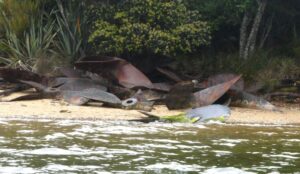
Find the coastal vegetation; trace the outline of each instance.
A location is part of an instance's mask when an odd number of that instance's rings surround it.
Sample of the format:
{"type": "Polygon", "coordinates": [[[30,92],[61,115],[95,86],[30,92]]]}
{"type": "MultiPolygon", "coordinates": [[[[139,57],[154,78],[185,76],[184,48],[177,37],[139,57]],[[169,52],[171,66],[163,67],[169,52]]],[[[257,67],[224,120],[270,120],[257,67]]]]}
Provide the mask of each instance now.
{"type": "Polygon", "coordinates": [[[299,78],[300,70],[300,23],[298,19],[300,15],[300,2],[296,0],[284,1],[276,0],[272,1],[268,0],[246,0],[242,1],[232,0],[209,0],[130,0],[122,1],[110,0],[102,1],[88,0],[84,1],[76,0],[63,1],[59,0],[54,1],[48,0],[1,0],[0,5],[0,50],[1,64],[44,74],[50,73],[55,67],[64,66],[70,66],[81,57],[87,55],[101,55],[121,57],[131,62],[147,74],[151,74],[157,66],[168,65],[178,74],[198,78],[203,78],[209,75],[224,72],[243,74],[244,78],[249,81],[257,81],[264,84],[266,90],[272,90],[280,80],[288,78],[299,78]]]}

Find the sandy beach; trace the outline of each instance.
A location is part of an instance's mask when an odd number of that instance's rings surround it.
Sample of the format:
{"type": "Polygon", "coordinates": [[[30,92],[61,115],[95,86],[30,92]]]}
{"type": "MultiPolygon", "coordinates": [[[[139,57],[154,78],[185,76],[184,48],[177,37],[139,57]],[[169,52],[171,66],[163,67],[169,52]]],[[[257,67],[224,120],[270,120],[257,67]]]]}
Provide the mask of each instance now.
{"type": "MultiPolygon", "coordinates": [[[[76,106],[70,105],[59,100],[42,99],[44,100],[21,101],[15,102],[0,102],[0,117],[8,117],[27,118],[27,117],[39,119],[41,118],[60,119],[78,119],[101,120],[130,120],[142,118],[145,116],[138,111],[132,110],[127,110],[112,108],[108,108],[100,106],[96,104],[92,104],[88,106],[76,106]]],[[[300,124],[300,108],[295,106],[291,106],[289,107],[285,106],[283,107],[279,107],[282,112],[278,112],[266,111],[254,109],[231,107],[231,115],[227,121],[228,123],[263,124],[300,124]]],[[[180,110],[170,111],[163,105],[155,106],[151,113],[163,116],[177,114],[184,110],[180,110]]]]}

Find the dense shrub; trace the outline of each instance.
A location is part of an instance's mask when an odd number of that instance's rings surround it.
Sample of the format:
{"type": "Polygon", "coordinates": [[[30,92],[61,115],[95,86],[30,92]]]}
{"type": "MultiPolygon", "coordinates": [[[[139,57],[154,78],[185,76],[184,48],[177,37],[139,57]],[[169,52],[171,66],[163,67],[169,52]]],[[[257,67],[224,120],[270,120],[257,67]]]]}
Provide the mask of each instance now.
{"type": "Polygon", "coordinates": [[[182,53],[189,53],[194,51],[199,47],[203,45],[208,45],[210,40],[210,28],[206,22],[202,20],[200,15],[198,12],[188,10],[184,4],[179,1],[174,1],[166,0],[162,1],[158,0],[132,0],[130,1],[125,1],[108,6],[106,5],[98,6],[92,10],[97,17],[89,39],[89,41],[94,47],[98,54],[120,55],[124,54],[131,55],[156,55],[173,56],[182,53]]]}

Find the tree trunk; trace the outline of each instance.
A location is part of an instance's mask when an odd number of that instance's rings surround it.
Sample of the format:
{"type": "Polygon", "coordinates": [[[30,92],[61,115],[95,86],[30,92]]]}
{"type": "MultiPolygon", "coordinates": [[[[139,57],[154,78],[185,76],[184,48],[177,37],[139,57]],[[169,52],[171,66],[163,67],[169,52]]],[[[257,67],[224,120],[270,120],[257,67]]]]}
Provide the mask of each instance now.
{"type": "MultiPolygon", "coordinates": [[[[255,18],[254,19],[250,33],[247,39],[246,44],[244,47],[242,57],[243,59],[247,59],[250,55],[252,55],[256,46],[256,44],[257,36],[261,21],[267,4],[268,0],[257,0],[258,6],[258,7],[255,18]]],[[[243,27],[242,25],[241,29],[242,31],[242,27],[243,27]]],[[[242,37],[241,38],[242,40],[242,37]]]]}
{"type": "Polygon", "coordinates": [[[250,12],[248,11],[246,11],[244,15],[240,30],[240,35],[239,52],[239,56],[242,57],[243,57],[244,52],[246,43],[247,43],[247,36],[248,38],[247,29],[250,22],[250,12]]]}
{"type": "Polygon", "coordinates": [[[274,13],[269,19],[266,25],[262,34],[259,46],[259,49],[262,49],[263,48],[268,37],[272,28],[273,24],[274,13]]]}

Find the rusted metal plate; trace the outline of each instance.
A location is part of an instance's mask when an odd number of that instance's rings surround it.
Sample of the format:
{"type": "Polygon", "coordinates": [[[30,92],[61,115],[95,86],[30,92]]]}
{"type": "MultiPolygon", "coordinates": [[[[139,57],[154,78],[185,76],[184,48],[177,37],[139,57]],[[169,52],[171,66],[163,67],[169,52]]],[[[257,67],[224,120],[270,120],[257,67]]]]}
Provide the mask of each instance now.
{"type": "Polygon", "coordinates": [[[181,78],[174,73],[166,69],[160,68],[156,68],[157,70],[158,71],[163,74],[170,79],[176,82],[180,82],[183,81],[181,78]]]}
{"type": "Polygon", "coordinates": [[[67,91],[63,91],[62,90],[61,95],[64,101],[70,104],[79,106],[84,105],[89,102],[89,99],[84,97],[80,96],[78,91],[73,91],[65,90],[67,91]]]}
{"type": "Polygon", "coordinates": [[[145,96],[143,91],[142,90],[138,90],[133,96],[123,101],[122,102],[122,107],[125,109],[131,109],[138,110],[151,111],[155,102],[153,101],[148,100],[146,96],[145,96]]]}
{"type": "Polygon", "coordinates": [[[194,107],[197,107],[204,106],[212,104],[227,92],[241,77],[242,76],[237,76],[232,79],[226,82],[213,86],[197,92],[193,94],[195,100],[193,104],[194,107]]]}
{"type": "Polygon", "coordinates": [[[126,62],[126,61],[122,59],[114,57],[98,56],[88,56],[82,58],[76,62],[75,63],[75,67],[79,69],[99,74],[108,79],[114,80],[113,79],[112,77],[114,76],[116,68],[121,64],[127,63],[126,62]]]}
{"type": "MultiPolygon", "coordinates": [[[[237,76],[236,74],[232,74],[228,73],[229,74],[218,74],[208,77],[208,79],[200,83],[199,86],[203,88],[206,88],[217,85],[218,84],[226,82],[236,77],[237,76]]],[[[232,89],[239,90],[243,90],[244,88],[244,81],[241,77],[231,88],[232,89]]]]}
{"type": "Polygon", "coordinates": [[[121,100],[118,97],[111,93],[105,92],[105,91],[93,88],[89,88],[79,92],[79,95],[86,98],[98,101],[105,103],[112,104],[121,104],[121,100]]]}
{"type": "Polygon", "coordinates": [[[86,104],[89,100],[93,100],[98,101],[105,103],[117,105],[117,104],[121,104],[121,100],[113,94],[106,92],[102,90],[91,88],[87,89],[85,89],[81,91],[75,91],[69,90],[61,91],[62,96],[65,101],[71,104],[78,105],[82,105],[86,104]]]}
{"type": "Polygon", "coordinates": [[[144,74],[131,64],[129,63],[124,63],[126,64],[121,64],[118,66],[117,67],[115,71],[115,75],[118,80],[119,84],[127,88],[140,87],[152,87],[152,83],[149,79],[149,78],[144,75],[144,74]]]}
{"type": "Polygon", "coordinates": [[[152,87],[152,83],[149,79],[148,77],[134,66],[125,60],[120,58],[114,57],[92,56],[94,57],[87,57],[83,58],[75,63],[75,66],[79,68],[80,69],[86,70],[94,73],[98,73],[104,77],[105,77],[112,80],[117,80],[118,83],[123,86],[127,88],[140,87],[145,87],[150,88],[152,87]]]}

